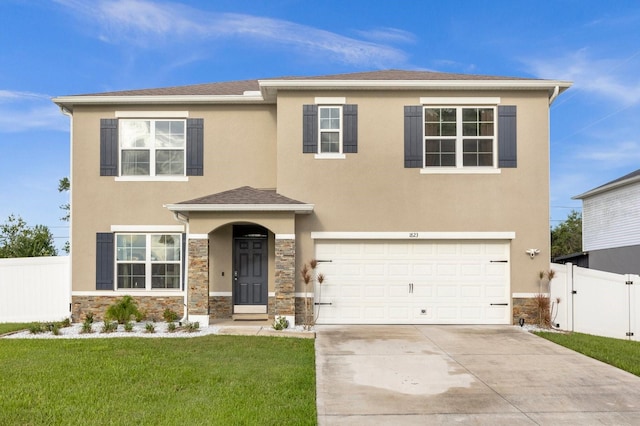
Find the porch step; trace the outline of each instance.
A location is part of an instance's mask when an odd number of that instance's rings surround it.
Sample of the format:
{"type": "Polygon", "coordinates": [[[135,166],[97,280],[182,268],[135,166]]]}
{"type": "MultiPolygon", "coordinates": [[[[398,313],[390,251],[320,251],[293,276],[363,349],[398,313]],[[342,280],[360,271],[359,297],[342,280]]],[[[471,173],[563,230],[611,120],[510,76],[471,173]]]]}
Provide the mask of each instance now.
{"type": "Polygon", "coordinates": [[[269,319],[268,314],[266,313],[237,313],[232,315],[232,319],[235,321],[265,321],[269,319]]]}

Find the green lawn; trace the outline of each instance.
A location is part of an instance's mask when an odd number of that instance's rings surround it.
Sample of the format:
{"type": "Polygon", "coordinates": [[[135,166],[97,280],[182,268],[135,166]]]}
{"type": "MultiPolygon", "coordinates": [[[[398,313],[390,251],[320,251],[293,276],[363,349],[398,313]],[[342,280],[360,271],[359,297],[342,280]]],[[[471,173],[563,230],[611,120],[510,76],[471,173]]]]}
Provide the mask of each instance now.
{"type": "Polygon", "coordinates": [[[536,332],[537,335],[573,350],[581,353],[629,372],[640,377],[640,342],[602,337],[579,333],[562,333],[536,332]]]}
{"type": "Polygon", "coordinates": [[[235,425],[316,425],[314,340],[276,337],[222,336],[209,335],[195,338],[25,339],[0,339],[0,424],[51,425],[55,424],[172,425],[208,424],[235,425]]]}
{"type": "Polygon", "coordinates": [[[0,323],[0,335],[10,332],[15,331],[23,330],[28,328],[29,324],[25,323],[0,323]]]}

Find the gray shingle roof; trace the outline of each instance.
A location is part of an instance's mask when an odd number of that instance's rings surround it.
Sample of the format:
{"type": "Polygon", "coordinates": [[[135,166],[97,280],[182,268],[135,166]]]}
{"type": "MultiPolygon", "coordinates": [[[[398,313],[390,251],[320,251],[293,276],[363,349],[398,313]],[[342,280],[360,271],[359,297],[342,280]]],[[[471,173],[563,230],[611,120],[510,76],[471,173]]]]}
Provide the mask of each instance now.
{"type": "Polygon", "coordinates": [[[278,194],[275,189],[258,189],[247,186],[234,189],[197,198],[177,203],[178,204],[221,204],[225,205],[236,204],[266,204],[270,205],[281,204],[306,204],[304,203],[278,194]]]}
{"type": "MultiPolygon", "coordinates": [[[[264,80],[309,80],[313,81],[324,80],[330,81],[337,80],[392,81],[397,80],[413,81],[472,80],[496,81],[503,80],[537,80],[525,78],[464,74],[423,71],[393,70],[376,71],[316,76],[296,76],[260,79],[264,80]]],[[[77,96],[150,96],[173,95],[241,95],[246,91],[260,91],[259,80],[247,80],[190,85],[159,88],[107,92],[79,95],[77,96]]]]}
{"type": "Polygon", "coordinates": [[[615,179],[581,194],[572,197],[572,199],[584,199],[594,195],[606,192],[610,190],[624,186],[628,184],[635,183],[640,181],[640,169],[639,169],[619,178],[615,179]]]}

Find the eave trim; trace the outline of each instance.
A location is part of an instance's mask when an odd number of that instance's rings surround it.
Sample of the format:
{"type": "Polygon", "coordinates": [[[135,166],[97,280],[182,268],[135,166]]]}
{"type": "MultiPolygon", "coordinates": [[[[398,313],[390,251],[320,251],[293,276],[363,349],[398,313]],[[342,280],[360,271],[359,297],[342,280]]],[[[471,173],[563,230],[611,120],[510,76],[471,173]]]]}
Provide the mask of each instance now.
{"type": "Polygon", "coordinates": [[[178,212],[259,212],[293,212],[299,214],[310,214],[314,208],[314,204],[168,204],[164,206],[171,211],[178,212]]]}

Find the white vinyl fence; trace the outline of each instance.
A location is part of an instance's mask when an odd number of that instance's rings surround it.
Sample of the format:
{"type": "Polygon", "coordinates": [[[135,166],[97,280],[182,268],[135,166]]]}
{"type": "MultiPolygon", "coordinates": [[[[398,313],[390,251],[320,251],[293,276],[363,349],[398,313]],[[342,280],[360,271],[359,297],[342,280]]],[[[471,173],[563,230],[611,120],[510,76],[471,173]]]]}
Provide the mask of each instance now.
{"type": "Polygon", "coordinates": [[[640,275],[622,275],[578,267],[569,263],[550,265],[556,274],[550,285],[550,296],[553,307],[552,322],[559,324],[560,329],[601,336],[640,341],[640,292],[638,288],[640,284],[640,275]]]}
{"type": "Polygon", "coordinates": [[[57,257],[47,257],[0,259],[0,322],[40,322],[61,320],[70,315],[71,290],[70,279],[70,263],[68,255],[57,257]]]}

